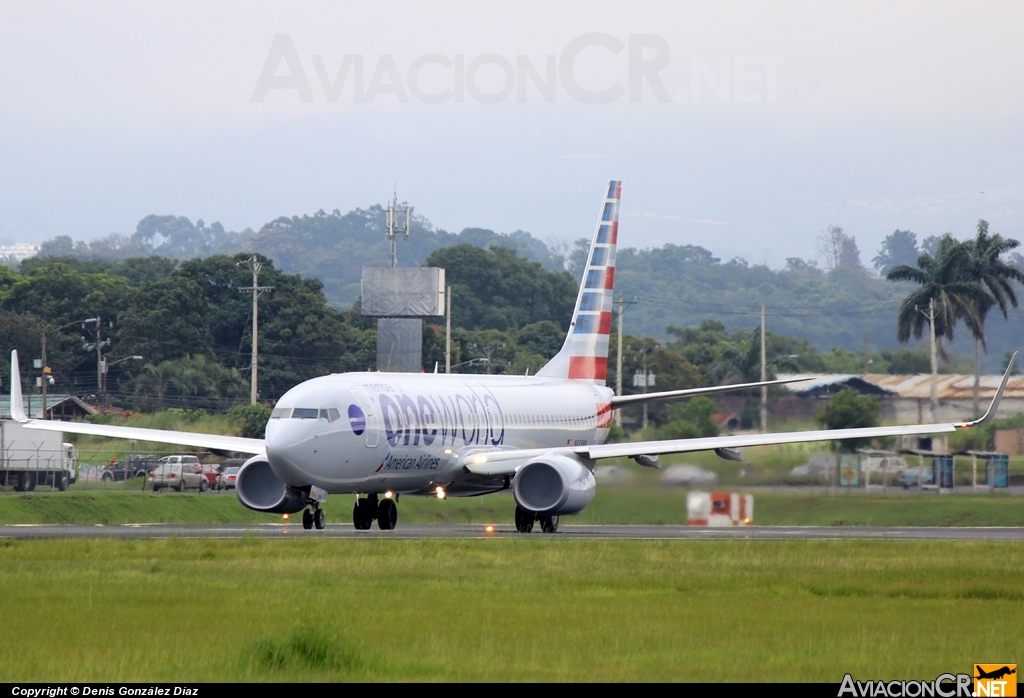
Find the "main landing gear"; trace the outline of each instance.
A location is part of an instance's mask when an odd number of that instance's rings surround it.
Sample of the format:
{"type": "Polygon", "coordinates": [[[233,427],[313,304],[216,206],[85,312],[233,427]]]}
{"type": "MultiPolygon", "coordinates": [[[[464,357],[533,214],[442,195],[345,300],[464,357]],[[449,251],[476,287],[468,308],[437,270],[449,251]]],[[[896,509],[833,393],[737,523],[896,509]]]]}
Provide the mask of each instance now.
{"type": "Polygon", "coordinates": [[[533,512],[529,511],[517,506],[515,513],[515,522],[517,531],[521,533],[528,533],[532,532],[535,521],[539,521],[541,525],[541,530],[545,533],[554,533],[558,530],[559,516],[545,516],[539,517],[533,512]]]}
{"type": "Polygon", "coordinates": [[[397,505],[395,499],[389,498],[379,499],[377,493],[372,493],[363,499],[357,499],[353,511],[353,522],[356,530],[367,530],[371,528],[374,520],[376,519],[381,530],[392,530],[396,527],[398,515],[397,505]]]}
{"type": "Polygon", "coordinates": [[[311,506],[303,511],[303,517],[302,521],[304,529],[309,530],[315,526],[316,529],[321,530],[325,528],[325,512],[320,508],[318,503],[314,502],[311,506]]]}

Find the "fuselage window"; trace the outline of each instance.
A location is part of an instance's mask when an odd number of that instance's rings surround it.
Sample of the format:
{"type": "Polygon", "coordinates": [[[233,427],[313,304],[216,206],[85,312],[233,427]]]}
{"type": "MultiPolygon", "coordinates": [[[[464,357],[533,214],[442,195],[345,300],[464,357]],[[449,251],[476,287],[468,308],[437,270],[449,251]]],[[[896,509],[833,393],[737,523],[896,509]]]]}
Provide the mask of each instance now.
{"type": "Polygon", "coordinates": [[[292,415],[292,419],[317,419],[319,415],[319,410],[310,408],[294,408],[292,415]]]}

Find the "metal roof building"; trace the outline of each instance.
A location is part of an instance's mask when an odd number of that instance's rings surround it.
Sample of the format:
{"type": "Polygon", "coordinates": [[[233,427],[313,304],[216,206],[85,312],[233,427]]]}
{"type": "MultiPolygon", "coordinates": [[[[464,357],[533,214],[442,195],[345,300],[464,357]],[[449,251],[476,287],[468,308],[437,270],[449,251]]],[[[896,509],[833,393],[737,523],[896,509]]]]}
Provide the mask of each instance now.
{"type": "MultiPolygon", "coordinates": [[[[939,409],[934,418],[930,414],[931,374],[903,375],[875,374],[785,374],[778,378],[808,378],[809,380],[783,386],[796,396],[822,398],[846,389],[853,389],[863,394],[876,395],[884,400],[883,417],[903,422],[926,421],[955,421],[969,417],[972,410],[974,376],[961,374],[938,374],[936,385],[939,409]]],[[[1024,376],[1011,376],[996,416],[1003,417],[1024,411],[1024,376]]],[[[980,383],[980,404],[982,411],[994,395],[1002,379],[1002,375],[982,375],[980,383]]]]}
{"type": "MultiPolygon", "coordinates": [[[[47,399],[47,413],[46,418],[67,421],[87,415],[97,413],[97,411],[76,396],[64,394],[48,394],[47,399]]],[[[23,395],[23,404],[26,414],[31,418],[43,418],[41,396],[37,394],[23,395]]],[[[0,418],[8,419],[12,418],[10,406],[10,395],[0,396],[0,418]]]]}

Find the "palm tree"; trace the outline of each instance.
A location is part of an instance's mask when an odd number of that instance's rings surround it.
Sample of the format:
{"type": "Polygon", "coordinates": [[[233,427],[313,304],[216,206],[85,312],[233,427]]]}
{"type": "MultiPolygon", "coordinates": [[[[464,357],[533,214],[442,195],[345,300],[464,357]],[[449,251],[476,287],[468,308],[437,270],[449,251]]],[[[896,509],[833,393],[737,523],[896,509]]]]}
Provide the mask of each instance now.
{"type": "Polygon", "coordinates": [[[976,414],[979,410],[980,374],[980,349],[984,348],[987,354],[984,332],[984,324],[988,313],[993,307],[998,306],[1005,319],[1008,319],[1008,309],[1019,307],[1014,288],[1014,282],[1024,283],[1024,272],[1000,259],[1003,254],[1018,247],[1020,243],[1014,239],[1004,238],[998,234],[989,234],[988,223],[982,219],[978,221],[976,238],[971,243],[971,275],[987,289],[989,297],[984,305],[979,305],[976,311],[978,315],[978,332],[974,333],[975,345],[974,365],[975,377],[973,392],[973,409],[976,414]]]}
{"type": "Polygon", "coordinates": [[[180,367],[173,362],[165,360],[158,365],[150,363],[145,364],[142,371],[134,380],[135,394],[141,394],[156,395],[158,407],[162,409],[164,405],[164,399],[168,393],[168,388],[177,385],[180,377],[180,367]]]}
{"type": "MultiPolygon", "coordinates": [[[[939,239],[934,257],[926,251],[919,255],[916,267],[901,265],[892,268],[885,276],[889,281],[911,281],[920,285],[901,304],[897,320],[897,338],[900,343],[907,343],[911,336],[920,340],[926,327],[932,325],[938,352],[944,359],[949,359],[940,340],[952,341],[955,326],[962,318],[974,337],[981,336],[983,324],[982,310],[995,302],[974,273],[972,261],[973,243],[958,241],[947,233],[939,239]],[[933,309],[933,321],[929,316],[929,309],[933,309]]],[[[932,355],[932,415],[937,408],[935,393],[937,363],[934,349],[932,355]]]]}

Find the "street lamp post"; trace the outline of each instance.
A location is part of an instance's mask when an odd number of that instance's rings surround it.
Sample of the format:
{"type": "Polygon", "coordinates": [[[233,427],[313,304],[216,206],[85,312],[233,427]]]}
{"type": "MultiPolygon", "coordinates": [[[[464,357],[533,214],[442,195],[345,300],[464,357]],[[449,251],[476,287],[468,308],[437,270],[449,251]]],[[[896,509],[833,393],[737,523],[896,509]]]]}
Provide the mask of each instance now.
{"type": "Polygon", "coordinates": [[[143,360],[143,357],[139,355],[134,355],[108,362],[105,356],[102,360],[101,365],[101,398],[100,402],[101,410],[105,402],[107,391],[107,378],[109,367],[129,360],[143,360]]]}

